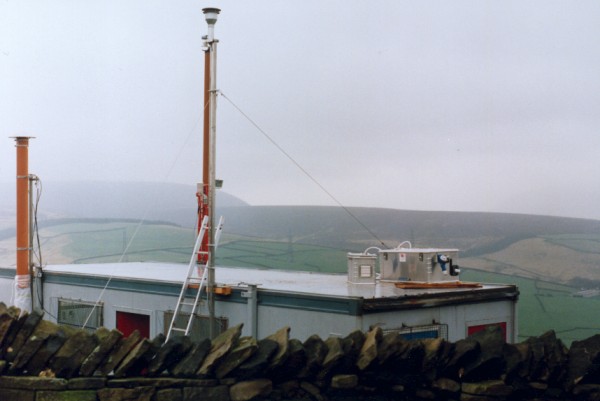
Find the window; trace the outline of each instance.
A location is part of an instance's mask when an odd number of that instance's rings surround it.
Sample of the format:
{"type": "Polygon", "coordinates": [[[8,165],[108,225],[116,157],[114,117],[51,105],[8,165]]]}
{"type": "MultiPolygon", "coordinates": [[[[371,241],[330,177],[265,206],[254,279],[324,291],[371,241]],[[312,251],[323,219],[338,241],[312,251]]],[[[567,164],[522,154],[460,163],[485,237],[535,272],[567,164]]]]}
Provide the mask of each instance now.
{"type": "Polygon", "coordinates": [[[384,334],[391,332],[395,332],[401,335],[404,339],[408,340],[419,339],[432,339],[439,338],[448,339],[448,324],[433,324],[431,325],[407,326],[401,327],[403,328],[383,330],[384,334]]]}
{"type": "MultiPolygon", "coordinates": [[[[204,315],[196,315],[191,327],[190,336],[193,341],[199,341],[209,337],[209,317],[204,315]]],[[[228,329],[228,319],[225,317],[215,317],[215,328],[214,333],[219,334],[228,329]]],[[[173,311],[164,311],[164,334],[167,335],[171,321],[173,317],[173,311]]],[[[184,327],[188,320],[189,313],[180,313],[175,326],[178,327],[184,327]]],[[[181,335],[181,332],[174,331],[171,335],[181,335]]]]}
{"type": "Polygon", "coordinates": [[[85,324],[85,329],[89,331],[93,331],[103,325],[103,303],[98,303],[97,305],[93,302],[88,302],[84,301],[59,298],[58,301],[58,312],[57,323],[80,328],[85,324]]]}

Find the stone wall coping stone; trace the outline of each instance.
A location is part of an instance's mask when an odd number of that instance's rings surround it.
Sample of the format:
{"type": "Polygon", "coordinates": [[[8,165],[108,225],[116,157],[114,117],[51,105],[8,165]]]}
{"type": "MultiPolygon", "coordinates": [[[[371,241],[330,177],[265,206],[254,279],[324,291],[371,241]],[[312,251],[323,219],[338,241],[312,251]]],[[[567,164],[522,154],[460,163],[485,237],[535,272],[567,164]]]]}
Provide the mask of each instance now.
{"type": "Polygon", "coordinates": [[[26,376],[22,377],[14,376],[0,376],[0,388],[24,389],[29,390],[63,390],[67,389],[68,383],[67,379],[38,377],[30,377],[26,376]]]}
{"type": "Polygon", "coordinates": [[[152,386],[158,388],[177,387],[181,388],[184,387],[215,387],[220,383],[215,379],[199,379],[171,378],[167,377],[163,378],[150,378],[141,377],[137,378],[110,379],[107,383],[107,387],[116,388],[131,388],[145,386],[152,386]]]}
{"type": "Polygon", "coordinates": [[[78,390],[56,391],[43,390],[36,392],[35,401],[97,401],[97,392],[94,390],[78,390]]]}

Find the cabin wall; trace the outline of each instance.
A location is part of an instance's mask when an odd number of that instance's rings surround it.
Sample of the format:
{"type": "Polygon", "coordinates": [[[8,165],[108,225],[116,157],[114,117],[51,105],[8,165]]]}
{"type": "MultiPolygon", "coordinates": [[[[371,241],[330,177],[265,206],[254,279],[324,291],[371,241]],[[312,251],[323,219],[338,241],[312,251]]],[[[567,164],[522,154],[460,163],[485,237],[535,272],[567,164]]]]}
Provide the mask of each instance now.
{"type": "MultiPolygon", "coordinates": [[[[107,289],[102,296],[101,302],[103,306],[103,325],[110,328],[117,327],[117,312],[122,312],[149,316],[149,336],[152,338],[163,332],[164,322],[163,315],[166,310],[173,309],[176,303],[176,298],[169,296],[137,292],[122,291],[107,289]]],[[[44,307],[48,312],[47,319],[55,322],[58,314],[58,299],[75,300],[93,303],[97,302],[102,292],[102,288],[84,287],[46,283],[44,287],[44,307]]]]}
{"type": "MultiPolygon", "coordinates": [[[[153,338],[160,333],[164,333],[164,313],[175,309],[177,301],[177,296],[131,291],[124,291],[112,289],[107,289],[102,295],[101,300],[103,307],[103,325],[109,328],[117,327],[117,313],[121,312],[149,316],[149,337],[153,338]]],[[[44,307],[49,313],[47,319],[55,322],[58,314],[58,304],[59,298],[94,303],[100,298],[102,288],[46,283],[44,287],[44,307]]],[[[215,313],[217,317],[224,316],[228,318],[230,327],[243,322],[247,328],[247,309],[246,304],[223,302],[215,302],[215,313]]],[[[204,302],[199,312],[206,315],[208,311],[204,302]]],[[[242,335],[251,335],[246,328],[242,335]]]]}
{"type": "Polygon", "coordinates": [[[345,315],[337,313],[321,312],[310,310],[292,309],[280,307],[259,306],[258,311],[258,338],[263,338],[285,326],[289,326],[293,337],[303,341],[312,335],[316,334],[323,338],[327,338],[330,336],[337,336],[342,337],[357,329],[362,330],[361,316],[345,315]]]}
{"type": "Polygon", "coordinates": [[[516,342],[515,308],[516,301],[505,300],[507,301],[499,301],[452,305],[438,307],[391,311],[364,315],[361,330],[368,331],[371,326],[379,326],[384,330],[396,330],[406,326],[424,326],[438,323],[447,324],[448,341],[455,341],[467,337],[468,327],[506,323],[506,342],[516,342]]]}

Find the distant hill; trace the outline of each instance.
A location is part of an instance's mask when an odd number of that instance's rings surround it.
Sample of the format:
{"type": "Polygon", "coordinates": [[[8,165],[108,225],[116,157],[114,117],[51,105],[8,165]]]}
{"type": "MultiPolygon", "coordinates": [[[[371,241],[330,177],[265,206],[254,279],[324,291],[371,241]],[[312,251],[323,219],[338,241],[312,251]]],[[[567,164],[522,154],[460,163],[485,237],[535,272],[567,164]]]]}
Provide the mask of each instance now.
{"type": "Polygon", "coordinates": [[[340,207],[298,206],[252,206],[243,208],[231,207],[221,209],[227,215],[227,230],[244,235],[255,235],[282,240],[291,236],[295,240],[312,244],[343,247],[360,245],[386,247],[394,248],[401,241],[410,240],[413,246],[457,247],[461,249],[464,256],[475,256],[498,250],[522,239],[536,236],[572,233],[587,234],[600,234],[600,221],[594,220],[528,215],[492,213],[415,211],[372,208],[351,208],[347,209],[362,223],[357,222],[352,216],[340,207]],[[381,244],[377,238],[381,239],[386,245],[381,244]]]}
{"type": "MultiPolygon", "coordinates": [[[[39,206],[39,218],[44,219],[61,217],[76,218],[128,218],[139,219],[143,217],[152,220],[165,220],[174,222],[178,224],[186,224],[186,220],[191,220],[193,226],[196,204],[196,186],[167,183],[156,183],[136,182],[132,183],[114,182],[43,182],[42,196],[39,206]]],[[[9,210],[14,210],[15,204],[15,191],[14,184],[2,183],[0,187],[2,195],[0,199],[0,216],[6,216],[9,210]]],[[[247,203],[236,197],[221,191],[217,191],[217,204],[227,207],[236,206],[236,207],[247,206],[247,203]]]]}
{"type": "MultiPolygon", "coordinates": [[[[312,206],[251,206],[236,197],[220,191],[217,196],[217,213],[226,219],[224,232],[230,238],[281,243],[287,246],[304,244],[356,252],[375,246],[382,248],[393,248],[403,241],[410,241],[414,247],[449,247],[460,249],[460,264],[473,269],[481,269],[500,273],[567,282],[583,286],[600,286],[600,221],[557,217],[494,213],[414,211],[373,208],[348,208],[312,206]]],[[[44,185],[44,192],[39,207],[40,227],[67,224],[68,219],[87,219],[90,225],[126,219],[131,222],[144,218],[149,222],[160,222],[191,228],[196,222],[195,187],[173,184],[133,183],[49,183],[44,185]]],[[[9,200],[0,197],[0,239],[7,239],[13,235],[14,200],[9,200]]],[[[12,249],[13,244],[9,241],[7,246],[12,249]]]]}

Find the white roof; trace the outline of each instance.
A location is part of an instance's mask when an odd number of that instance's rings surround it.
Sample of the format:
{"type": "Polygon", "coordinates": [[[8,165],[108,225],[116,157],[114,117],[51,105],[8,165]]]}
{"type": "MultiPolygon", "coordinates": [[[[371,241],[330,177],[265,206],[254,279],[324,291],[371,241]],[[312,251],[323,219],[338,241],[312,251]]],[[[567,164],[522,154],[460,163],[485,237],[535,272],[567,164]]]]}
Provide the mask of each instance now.
{"type": "MultiPolygon", "coordinates": [[[[234,287],[241,287],[247,284],[259,284],[259,289],[321,295],[370,298],[384,298],[411,295],[452,292],[457,290],[451,289],[417,289],[405,290],[396,288],[393,282],[377,282],[377,284],[354,284],[348,283],[346,274],[332,274],[264,269],[236,268],[228,267],[216,267],[215,275],[217,283],[234,287]]],[[[48,273],[74,274],[98,277],[129,279],[149,281],[183,283],[188,271],[188,265],[168,263],[135,262],[131,263],[75,264],[63,265],[48,265],[43,270],[48,273]]],[[[506,287],[500,284],[486,284],[483,288],[506,287]]],[[[481,291],[482,288],[466,289],[462,288],[461,291],[481,291]]]]}

